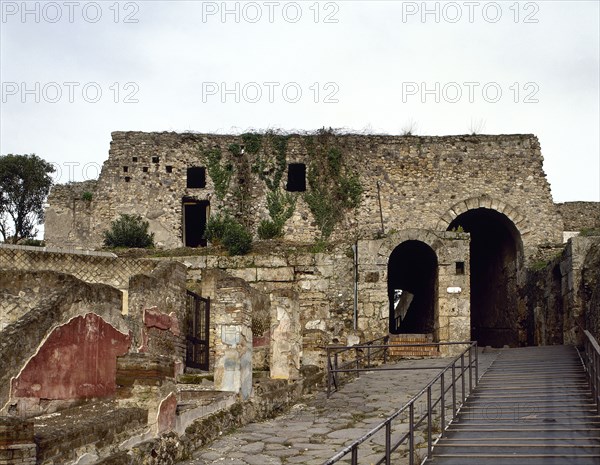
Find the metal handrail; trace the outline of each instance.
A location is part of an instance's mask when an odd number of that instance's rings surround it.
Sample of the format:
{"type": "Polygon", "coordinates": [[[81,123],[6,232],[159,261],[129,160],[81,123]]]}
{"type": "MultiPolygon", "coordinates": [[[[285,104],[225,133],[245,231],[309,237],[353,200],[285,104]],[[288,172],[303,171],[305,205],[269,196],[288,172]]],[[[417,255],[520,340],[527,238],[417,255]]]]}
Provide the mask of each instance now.
{"type": "Polygon", "coordinates": [[[585,356],[583,360],[587,372],[589,385],[592,392],[592,395],[596,404],[598,414],[600,414],[600,346],[592,334],[588,330],[583,330],[586,337],[584,341],[584,348],[585,356]]]}
{"type": "Polygon", "coordinates": [[[465,343],[470,346],[456,357],[431,381],[420,391],[398,410],[377,426],[327,460],[323,465],[332,465],[351,453],[351,465],[358,465],[358,453],[360,445],[385,428],[385,455],[374,464],[379,465],[383,464],[391,465],[391,454],[399,448],[404,442],[408,440],[409,456],[409,465],[414,465],[415,447],[415,431],[426,422],[427,442],[427,459],[431,458],[433,446],[432,426],[434,409],[439,405],[440,432],[438,438],[442,437],[448,425],[455,420],[460,409],[473,389],[478,383],[478,358],[477,341],[465,343]],[[392,422],[407,411],[408,417],[409,430],[394,443],[392,443],[392,422]],[[416,404],[424,396],[426,396],[426,410],[424,414],[415,419],[416,404]],[[446,419],[446,395],[452,391],[452,415],[450,419],[446,419]],[[433,392],[439,383],[439,397],[433,398],[433,392]],[[457,403],[457,391],[460,383],[460,399],[457,403]],[[448,372],[451,372],[451,380],[446,384],[448,372]],[[468,357],[468,364],[465,364],[465,357],[468,357]],[[468,370],[468,383],[465,377],[468,370]]]}

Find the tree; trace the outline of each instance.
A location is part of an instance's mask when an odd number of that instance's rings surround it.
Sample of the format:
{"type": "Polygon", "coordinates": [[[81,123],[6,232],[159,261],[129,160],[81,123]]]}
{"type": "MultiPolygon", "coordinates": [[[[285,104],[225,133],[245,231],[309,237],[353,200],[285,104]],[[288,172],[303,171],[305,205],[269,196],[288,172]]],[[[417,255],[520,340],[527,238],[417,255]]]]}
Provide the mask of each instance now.
{"type": "Polygon", "coordinates": [[[49,163],[34,154],[24,155],[17,155],[9,154],[0,157],[0,229],[4,242],[16,243],[23,238],[34,238],[37,232],[35,225],[43,223],[44,215],[43,205],[53,182],[50,174],[54,172],[54,167],[49,163]]]}

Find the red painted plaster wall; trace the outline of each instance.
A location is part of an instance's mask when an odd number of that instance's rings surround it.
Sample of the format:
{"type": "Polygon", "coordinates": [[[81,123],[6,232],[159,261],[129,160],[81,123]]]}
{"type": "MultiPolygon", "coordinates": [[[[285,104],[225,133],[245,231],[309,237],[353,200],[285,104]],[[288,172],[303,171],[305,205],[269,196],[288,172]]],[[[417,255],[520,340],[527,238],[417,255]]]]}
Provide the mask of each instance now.
{"type": "Polygon", "coordinates": [[[21,372],[12,382],[12,398],[70,399],[97,398],[108,397],[116,392],[116,356],[127,354],[131,341],[130,335],[123,334],[96,314],[90,313],[83,316],[79,316],[54,330],[21,372]]]}

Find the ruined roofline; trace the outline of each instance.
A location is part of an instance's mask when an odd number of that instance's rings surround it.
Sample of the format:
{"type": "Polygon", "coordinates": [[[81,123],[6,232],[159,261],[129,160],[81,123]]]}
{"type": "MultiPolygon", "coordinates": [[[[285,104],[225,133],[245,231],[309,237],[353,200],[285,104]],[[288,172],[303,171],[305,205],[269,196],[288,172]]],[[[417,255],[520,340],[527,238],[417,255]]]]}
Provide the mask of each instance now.
{"type": "MultiPolygon", "coordinates": [[[[407,141],[414,140],[437,142],[448,140],[472,141],[509,139],[522,140],[531,139],[538,140],[537,136],[531,133],[517,134],[467,134],[445,135],[440,136],[432,135],[412,135],[365,133],[355,132],[337,132],[333,129],[331,133],[334,137],[345,138],[372,139],[383,139],[407,141]]],[[[111,132],[112,139],[139,136],[145,137],[152,136],[162,137],[179,136],[185,139],[205,138],[206,137],[228,139],[234,137],[240,137],[245,133],[265,134],[271,132],[268,130],[249,130],[249,131],[237,133],[219,133],[187,132],[165,131],[115,131],[111,132]]],[[[283,135],[300,138],[318,135],[319,130],[302,132],[281,130],[274,130],[273,134],[283,135]]]]}

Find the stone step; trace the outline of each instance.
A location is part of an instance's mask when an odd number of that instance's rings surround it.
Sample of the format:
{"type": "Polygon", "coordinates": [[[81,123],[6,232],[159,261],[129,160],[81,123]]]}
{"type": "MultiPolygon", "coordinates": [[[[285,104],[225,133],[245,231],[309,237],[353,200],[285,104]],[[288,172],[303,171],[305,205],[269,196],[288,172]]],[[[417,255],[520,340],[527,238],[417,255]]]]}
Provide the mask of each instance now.
{"type": "Polygon", "coordinates": [[[388,351],[388,355],[393,358],[398,357],[435,357],[440,355],[438,347],[433,345],[429,346],[425,346],[413,345],[416,344],[427,344],[433,342],[433,334],[390,334],[389,339],[389,344],[398,346],[396,347],[390,347],[388,351]]]}

